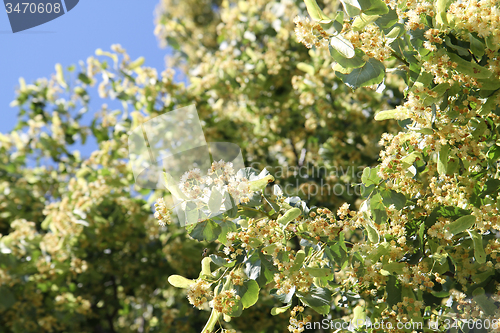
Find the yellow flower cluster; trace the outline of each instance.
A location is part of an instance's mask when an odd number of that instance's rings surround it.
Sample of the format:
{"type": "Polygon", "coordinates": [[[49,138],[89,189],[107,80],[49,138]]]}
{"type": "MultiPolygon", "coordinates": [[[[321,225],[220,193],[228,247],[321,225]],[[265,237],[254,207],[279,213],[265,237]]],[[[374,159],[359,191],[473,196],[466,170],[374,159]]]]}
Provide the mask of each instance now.
{"type": "Polygon", "coordinates": [[[317,22],[312,21],[308,18],[298,16],[292,21],[296,24],[295,31],[296,37],[298,42],[304,44],[307,48],[311,48],[314,46],[318,48],[328,48],[329,42],[328,35],[321,26],[317,22]]]}
{"type": "Polygon", "coordinates": [[[454,22],[457,29],[462,29],[468,32],[475,33],[480,37],[485,38],[490,38],[490,43],[487,44],[492,46],[494,51],[498,50],[500,42],[500,8],[497,1],[493,0],[469,0],[467,1],[456,1],[451,4],[448,10],[448,14],[455,16],[454,22]]]}
{"type": "Polygon", "coordinates": [[[274,275],[274,280],[276,284],[277,292],[278,295],[287,295],[293,287],[296,291],[303,292],[307,292],[311,286],[313,282],[313,277],[303,268],[298,269],[300,270],[289,273],[289,269],[284,268],[281,272],[274,275]]]}
{"type": "Polygon", "coordinates": [[[305,316],[303,313],[305,309],[301,306],[295,306],[291,311],[291,316],[289,320],[290,325],[287,327],[289,332],[296,333],[304,332],[305,331],[305,327],[307,323],[311,322],[312,318],[312,316],[311,315],[305,316]],[[302,319],[297,319],[297,317],[302,317],[302,319]]]}
{"type": "Polygon", "coordinates": [[[223,291],[216,295],[210,303],[210,307],[221,313],[226,314],[231,314],[232,308],[236,305],[236,301],[240,299],[240,296],[236,294],[236,289],[227,290],[223,291]]]}
{"type": "Polygon", "coordinates": [[[164,226],[168,224],[171,224],[172,220],[169,209],[168,209],[164,200],[164,198],[158,198],[154,205],[155,209],[154,217],[157,219],[160,226],[164,226]]]}
{"type": "Polygon", "coordinates": [[[346,38],[349,39],[353,46],[360,49],[365,53],[368,58],[373,58],[378,60],[383,61],[391,57],[393,52],[392,48],[388,44],[384,35],[380,29],[376,26],[372,24],[368,24],[362,31],[355,31],[349,30],[345,35],[346,38]]]}
{"type": "Polygon", "coordinates": [[[210,288],[210,284],[203,280],[197,280],[196,282],[190,285],[187,291],[187,297],[190,303],[191,304],[199,309],[201,309],[204,304],[214,295],[210,288]]]}

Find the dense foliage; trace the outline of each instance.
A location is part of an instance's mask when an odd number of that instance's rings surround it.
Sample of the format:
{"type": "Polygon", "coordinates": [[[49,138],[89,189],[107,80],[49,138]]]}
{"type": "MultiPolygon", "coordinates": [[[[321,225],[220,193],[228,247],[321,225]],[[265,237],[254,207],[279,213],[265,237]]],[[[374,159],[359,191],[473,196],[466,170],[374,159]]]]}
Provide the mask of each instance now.
{"type": "MultiPolygon", "coordinates": [[[[162,1],[158,9],[156,35],[176,52],[171,65],[181,68],[189,84],[175,82],[172,68],[160,73],[143,65],[143,58],[132,61],[119,44],[65,70],[58,64],[54,76],[28,84],[21,80],[14,105],[19,108],[19,125],[10,133],[0,135],[0,332],[206,332],[232,329],[243,332],[299,332],[324,318],[340,323],[358,319],[392,323],[377,331],[411,332],[395,324],[439,322],[428,331],[445,332],[451,320],[481,319],[483,325],[499,317],[498,215],[500,180],[498,169],[499,80],[500,10],[493,1],[412,1],[350,0],[318,4],[314,1],[162,1]],[[215,215],[225,201],[220,189],[208,193],[210,217],[180,229],[164,204],[169,191],[150,191],[136,187],[128,158],[127,141],[130,130],[159,115],[195,102],[208,141],[229,141],[240,145],[250,168],[235,170],[223,162],[213,166],[229,180],[241,183],[240,204],[215,215]],[[103,105],[90,124],[84,122],[95,87],[103,105]],[[77,152],[82,145],[98,146],[89,157],[77,152]],[[359,182],[358,192],[347,190],[359,182]],[[327,183],[327,191],[316,190],[327,183]]],[[[197,182],[208,182],[191,173],[197,182]]]]}

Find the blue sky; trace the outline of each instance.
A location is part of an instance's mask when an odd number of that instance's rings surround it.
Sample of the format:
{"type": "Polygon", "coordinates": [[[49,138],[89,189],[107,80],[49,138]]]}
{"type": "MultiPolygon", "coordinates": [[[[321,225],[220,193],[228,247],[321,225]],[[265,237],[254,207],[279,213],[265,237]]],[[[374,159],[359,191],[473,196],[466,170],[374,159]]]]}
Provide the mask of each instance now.
{"type": "MultiPolygon", "coordinates": [[[[159,48],[157,40],[153,33],[154,29],[154,12],[159,0],[81,0],[73,10],[54,20],[31,29],[13,34],[11,29],[6,11],[0,5],[0,133],[6,133],[13,129],[17,116],[17,109],[9,106],[15,95],[15,90],[18,85],[18,78],[23,76],[28,83],[40,77],[47,77],[55,72],[55,63],[61,63],[65,69],[72,64],[78,64],[78,60],[85,60],[89,55],[94,55],[97,48],[109,50],[111,45],[117,43],[122,45],[133,59],[143,55],[146,59],[145,65],[157,68],[160,72],[165,66],[165,58],[167,50],[159,48]]],[[[90,112],[95,111],[100,108],[101,102],[93,100],[90,112]]]]}

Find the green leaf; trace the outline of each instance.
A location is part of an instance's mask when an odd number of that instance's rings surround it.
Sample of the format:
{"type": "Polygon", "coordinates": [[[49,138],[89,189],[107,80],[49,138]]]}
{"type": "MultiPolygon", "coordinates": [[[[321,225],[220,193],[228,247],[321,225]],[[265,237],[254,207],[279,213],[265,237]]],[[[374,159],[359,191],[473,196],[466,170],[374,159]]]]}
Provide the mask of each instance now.
{"type": "Polygon", "coordinates": [[[262,245],[262,240],[258,238],[254,237],[250,237],[249,239],[249,243],[248,243],[251,248],[256,248],[262,245]]]}
{"type": "Polygon", "coordinates": [[[405,32],[405,28],[403,24],[399,24],[399,23],[393,26],[389,32],[389,33],[386,34],[386,38],[393,39],[395,39],[399,37],[405,32]]]}
{"type": "Polygon", "coordinates": [[[128,68],[132,70],[137,68],[143,65],[145,61],[145,58],[141,56],[137,59],[129,64],[128,68]]]}
{"type": "Polygon", "coordinates": [[[498,106],[496,101],[498,97],[498,93],[495,93],[487,98],[487,99],[481,106],[479,113],[482,115],[488,115],[491,111],[495,110],[498,106]]]}
{"type": "Polygon", "coordinates": [[[325,315],[329,312],[332,299],[331,293],[329,289],[324,288],[320,288],[313,285],[308,293],[297,293],[297,295],[301,301],[315,310],[321,314],[325,315]]]}
{"type": "Polygon", "coordinates": [[[244,271],[248,278],[252,280],[256,280],[260,277],[262,269],[261,264],[261,260],[258,255],[259,254],[255,253],[249,257],[246,261],[245,264],[244,271]]]}
{"type": "Polygon", "coordinates": [[[272,244],[271,244],[267,246],[262,249],[262,252],[267,255],[271,255],[273,253],[277,246],[278,245],[274,243],[272,244]]]}
{"type": "Polygon", "coordinates": [[[223,198],[221,193],[214,187],[213,187],[211,191],[211,194],[208,202],[208,206],[210,210],[213,214],[215,214],[219,212],[222,204],[222,200],[223,198]]]}
{"type": "Polygon", "coordinates": [[[354,69],[350,74],[345,74],[337,73],[336,75],[341,78],[344,83],[352,89],[356,89],[361,87],[368,86],[381,83],[384,77],[385,73],[385,67],[380,61],[370,58],[363,67],[354,69]]]}
{"type": "Polygon", "coordinates": [[[202,265],[201,274],[208,276],[210,276],[212,273],[210,268],[210,264],[212,261],[210,257],[206,257],[202,259],[202,265]]]}
{"type": "Polygon", "coordinates": [[[48,215],[43,221],[41,225],[41,227],[43,230],[47,230],[49,226],[52,221],[52,216],[50,215],[48,215]]]}
{"type": "Polygon", "coordinates": [[[359,322],[364,323],[366,318],[366,314],[364,309],[363,306],[359,305],[357,305],[353,310],[353,317],[352,322],[357,324],[359,322]]]}
{"type": "MultiPolygon", "coordinates": [[[[332,64],[332,69],[336,72],[347,75],[348,74],[350,74],[352,72],[353,68],[344,68],[344,67],[340,65],[341,64],[337,62],[332,64]]],[[[331,49],[331,46],[330,47],[331,49]]]]}
{"type": "Polygon", "coordinates": [[[425,223],[422,223],[420,226],[418,234],[419,235],[420,243],[423,244],[424,244],[424,239],[425,227],[425,223]]]}
{"type": "Polygon", "coordinates": [[[492,300],[486,296],[485,291],[483,288],[476,288],[473,292],[472,291],[473,299],[489,317],[495,315],[496,311],[498,308],[492,300]]]}
{"type": "Polygon", "coordinates": [[[498,45],[495,45],[494,42],[493,35],[489,35],[485,40],[486,46],[490,49],[496,51],[498,50],[498,45]]]}
{"type": "Polygon", "coordinates": [[[362,178],[361,179],[364,185],[368,186],[373,185],[378,185],[382,179],[377,175],[378,171],[378,167],[373,168],[367,167],[363,170],[362,178]]]}
{"type": "Polygon", "coordinates": [[[394,110],[384,110],[377,113],[376,113],[374,118],[376,121],[380,121],[390,119],[400,119],[400,115],[402,114],[401,110],[397,109],[392,109],[394,110]]]}
{"type": "Polygon", "coordinates": [[[390,252],[390,243],[389,243],[385,241],[382,242],[377,244],[375,248],[377,249],[369,254],[369,257],[371,260],[376,262],[377,261],[382,257],[388,255],[390,252]]]}
{"type": "Polygon", "coordinates": [[[335,262],[339,267],[343,267],[347,262],[347,258],[346,251],[337,243],[325,249],[325,253],[331,261],[335,262]]]}
{"type": "Polygon", "coordinates": [[[303,250],[299,250],[296,255],[294,261],[294,263],[290,269],[290,272],[294,272],[300,269],[301,268],[306,256],[305,251],[303,250]]]}
{"type": "Polygon", "coordinates": [[[186,223],[187,225],[196,223],[199,221],[200,213],[199,209],[195,203],[191,201],[187,201],[189,202],[186,202],[185,214],[186,218],[186,223]]]}
{"type": "Polygon", "coordinates": [[[66,88],[67,86],[67,84],[65,80],[64,75],[63,69],[61,64],[57,63],[55,66],[56,72],[56,79],[59,84],[63,87],[66,88]]]}
{"type": "Polygon", "coordinates": [[[475,231],[467,230],[469,234],[473,241],[474,247],[474,256],[476,260],[479,264],[485,264],[486,260],[486,255],[483,246],[482,239],[482,235],[479,234],[475,231]]]}
{"type": "Polygon", "coordinates": [[[338,11],[334,21],[333,23],[333,27],[337,33],[340,33],[343,29],[344,16],[344,12],[342,11],[338,11]]]}
{"type": "Polygon", "coordinates": [[[363,13],[367,15],[383,15],[389,13],[389,9],[383,0],[359,0],[359,4],[361,5],[362,14],[363,13]]]}
{"type": "Polygon", "coordinates": [[[388,279],[386,286],[387,299],[386,297],[386,299],[389,306],[391,307],[401,301],[401,288],[397,279],[395,276],[391,275],[388,279]]]}
{"type": "Polygon", "coordinates": [[[367,186],[363,184],[361,185],[360,194],[361,194],[363,198],[368,198],[368,197],[375,189],[375,185],[373,185],[367,186]]]}
{"type": "Polygon", "coordinates": [[[389,8],[389,9],[388,13],[383,15],[375,22],[381,29],[385,29],[389,28],[393,26],[398,22],[399,18],[397,14],[397,11],[389,8]]]}
{"type": "Polygon", "coordinates": [[[440,25],[446,26],[448,24],[447,17],[447,10],[452,1],[450,0],[437,0],[436,3],[436,11],[437,13],[436,18],[436,22],[440,25]]]}
{"type": "Polygon", "coordinates": [[[277,222],[283,225],[284,225],[290,222],[300,216],[302,212],[301,211],[299,208],[295,207],[290,209],[284,214],[284,215],[277,220],[277,222]]]}
{"type": "Polygon", "coordinates": [[[262,253],[258,253],[259,257],[261,261],[260,266],[261,267],[260,274],[257,280],[257,283],[258,281],[260,287],[264,287],[265,286],[273,280],[274,275],[277,271],[276,267],[273,265],[271,256],[267,256],[262,253]]]}
{"type": "Polygon", "coordinates": [[[175,287],[180,288],[189,288],[189,286],[195,283],[195,281],[184,277],[179,275],[172,275],[168,277],[168,282],[175,287]]]}
{"type": "Polygon", "coordinates": [[[302,71],[309,74],[309,75],[314,76],[315,72],[315,70],[313,66],[303,62],[299,62],[297,65],[297,68],[302,71]]]}
{"type": "Polygon", "coordinates": [[[229,193],[230,192],[226,192],[225,195],[224,202],[224,206],[226,210],[226,213],[228,217],[232,218],[236,217],[238,211],[238,207],[233,198],[229,193]]]}
{"type": "MultiPolygon", "coordinates": [[[[499,80],[494,76],[491,77],[487,79],[477,79],[477,82],[481,84],[482,88],[479,92],[480,97],[484,98],[487,97],[495,98],[494,96],[499,94],[498,88],[499,90],[500,88],[500,80],[499,80]]],[[[497,107],[495,104],[495,109],[497,109],[497,107]]]]}
{"type": "Polygon", "coordinates": [[[449,56],[451,61],[457,63],[456,71],[457,71],[468,75],[475,78],[484,79],[489,78],[493,73],[486,68],[479,65],[474,62],[468,61],[462,58],[458,55],[454,53],[448,52],[448,56],[449,56]]]}
{"type": "Polygon", "coordinates": [[[347,58],[345,57],[330,45],[329,49],[332,57],[338,64],[344,68],[358,68],[363,66],[366,62],[367,61],[363,60],[364,53],[362,50],[358,49],[355,50],[355,56],[351,58],[347,58]]]}
{"type": "Polygon", "coordinates": [[[263,178],[252,181],[249,182],[250,191],[258,191],[262,190],[270,183],[274,181],[274,177],[272,175],[268,175],[264,177],[263,178]]]}
{"type": "Polygon", "coordinates": [[[447,168],[447,173],[448,175],[452,175],[456,172],[459,167],[459,159],[457,158],[451,158],[449,161],[447,168]]]}
{"type": "MultiPolygon", "coordinates": [[[[231,317],[237,317],[241,316],[242,312],[243,312],[243,308],[241,300],[236,300],[235,303],[236,304],[232,306],[228,314],[224,316],[231,317]]],[[[228,319],[225,320],[229,320],[229,317],[228,319]]]]}
{"type": "Polygon", "coordinates": [[[84,73],[81,73],[78,75],[78,79],[84,83],[88,85],[92,83],[91,79],[85,74],[84,73]]]}
{"type": "Polygon", "coordinates": [[[221,257],[214,254],[212,254],[209,256],[214,264],[219,265],[217,266],[232,267],[234,266],[236,262],[235,261],[229,262],[226,259],[226,258],[221,257]]]}
{"type": "Polygon", "coordinates": [[[371,210],[372,214],[372,217],[375,223],[380,225],[381,224],[385,223],[387,220],[387,216],[386,207],[383,202],[383,198],[380,193],[374,193],[370,199],[369,197],[369,206],[371,210]]]}
{"type": "Polygon", "coordinates": [[[487,155],[489,160],[490,160],[493,162],[499,161],[498,160],[500,156],[500,146],[496,145],[493,145],[488,151],[487,155]]]}
{"type": "Polygon", "coordinates": [[[271,310],[271,314],[274,316],[285,312],[290,308],[292,304],[288,304],[288,305],[281,307],[273,307],[271,310]]]}
{"type": "Polygon", "coordinates": [[[221,232],[218,238],[218,239],[222,244],[226,244],[227,242],[227,235],[229,232],[233,232],[237,230],[236,224],[230,220],[223,220],[223,221],[219,223],[219,225],[221,228],[221,232]]]}
{"type": "Polygon", "coordinates": [[[249,280],[244,282],[243,286],[239,286],[235,287],[237,288],[238,295],[240,295],[242,304],[244,309],[248,308],[254,305],[257,301],[259,297],[259,293],[260,289],[258,283],[254,280],[249,280]]]}
{"type": "Polygon", "coordinates": [[[452,219],[457,219],[465,215],[470,215],[470,211],[453,206],[439,206],[436,211],[440,216],[452,219]]]}
{"type": "Polygon", "coordinates": [[[495,269],[490,269],[484,272],[474,274],[473,281],[475,281],[477,283],[482,283],[486,281],[489,277],[495,275],[495,269]]]}
{"type": "Polygon", "coordinates": [[[341,0],[342,3],[345,11],[350,17],[353,17],[359,15],[361,11],[361,7],[358,1],[356,0],[341,0]]]}
{"type": "Polygon", "coordinates": [[[420,90],[421,89],[428,86],[433,82],[434,76],[422,68],[421,72],[416,81],[414,87],[412,87],[412,91],[414,91],[417,86],[420,90]],[[421,83],[420,85],[416,85],[416,83],[421,83]]]}
{"type": "MultiPolygon", "coordinates": [[[[269,205],[272,209],[273,210],[269,212],[269,215],[273,215],[280,210],[280,206],[273,200],[269,198],[270,197],[264,195],[264,198],[265,200],[269,205]]],[[[274,186],[273,191],[275,188],[274,186]]]]}
{"type": "Polygon", "coordinates": [[[440,175],[445,175],[447,170],[448,163],[449,145],[444,145],[445,146],[442,146],[440,152],[439,150],[437,165],[437,170],[440,175]]]}
{"type": "Polygon", "coordinates": [[[422,160],[422,155],[420,152],[416,152],[416,151],[411,153],[402,159],[401,158],[401,163],[403,167],[405,169],[409,167],[414,163],[417,158],[421,160],[422,160]]]}
{"type": "Polygon", "coordinates": [[[489,178],[485,183],[481,191],[478,195],[478,197],[483,198],[487,196],[488,195],[492,195],[492,193],[495,198],[497,193],[500,189],[500,181],[499,179],[489,178]]]}
{"type": "Polygon", "coordinates": [[[469,126],[472,131],[473,136],[476,140],[480,138],[488,128],[487,123],[483,120],[479,118],[473,117],[469,122],[469,126]]]}
{"type": "MultiPolygon", "coordinates": [[[[452,40],[450,37],[446,36],[445,39],[445,44],[449,47],[454,50],[461,56],[467,57],[470,55],[468,50],[466,47],[462,47],[460,43],[452,41],[452,40]]],[[[429,52],[428,50],[424,51],[422,50],[424,49],[419,49],[420,53],[422,54],[422,52],[426,52],[425,54],[429,52]]]]}
{"type": "Polygon", "coordinates": [[[333,36],[330,40],[330,44],[334,50],[335,49],[341,55],[346,58],[351,58],[355,56],[355,51],[354,47],[351,42],[342,36],[340,35],[335,35],[337,36],[333,36]]]}
{"type": "Polygon", "coordinates": [[[449,224],[448,228],[451,234],[454,235],[458,234],[465,231],[470,228],[474,225],[476,221],[476,217],[472,215],[466,215],[468,216],[463,216],[458,219],[455,221],[449,224]]]}
{"type": "Polygon", "coordinates": [[[330,268],[320,268],[308,267],[305,269],[311,276],[316,277],[332,277],[333,275],[330,268]]]}
{"type": "Polygon", "coordinates": [[[392,263],[388,263],[383,265],[383,269],[389,272],[397,274],[403,274],[403,268],[407,266],[406,265],[405,263],[393,262],[392,263]]]}
{"type": "Polygon", "coordinates": [[[378,15],[367,15],[363,13],[361,13],[354,21],[352,26],[352,30],[355,31],[359,31],[363,30],[366,26],[376,21],[380,16],[378,15]]]}
{"type": "Polygon", "coordinates": [[[377,231],[371,223],[370,221],[365,224],[366,231],[367,229],[368,239],[373,243],[378,243],[379,241],[379,235],[377,231]]]}
{"type": "Polygon", "coordinates": [[[320,23],[328,23],[332,21],[333,20],[328,17],[327,17],[317,3],[316,0],[303,0],[306,5],[307,10],[312,19],[320,23]]]}
{"type": "Polygon", "coordinates": [[[484,56],[485,52],[485,46],[483,42],[482,42],[472,34],[470,33],[469,32],[469,36],[470,48],[471,52],[476,56],[480,57],[480,58],[484,56]]]}
{"type": "Polygon", "coordinates": [[[216,223],[209,219],[202,222],[198,223],[189,235],[195,239],[199,241],[205,241],[211,242],[216,240],[221,232],[221,227],[216,223]]]}
{"type": "Polygon", "coordinates": [[[406,203],[406,196],[393,190],[389,190],[391,191],[383,191],[381,192],[383,200],[384,205],[387,207],[393,204],[397,210],[400,210],[404,208],[406,203]]]}

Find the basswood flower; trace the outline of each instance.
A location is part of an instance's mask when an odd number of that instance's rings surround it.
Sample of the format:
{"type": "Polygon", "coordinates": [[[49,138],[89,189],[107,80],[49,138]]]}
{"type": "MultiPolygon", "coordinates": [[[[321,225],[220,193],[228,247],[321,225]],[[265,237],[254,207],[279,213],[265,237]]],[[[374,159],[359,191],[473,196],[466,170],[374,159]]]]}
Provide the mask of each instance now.
{"type": "Polygon", "coordinates": [[[213,300],[209,302],[210,307],[221,313],[225,314],[229,314],[234,306],[236,305],[236,301],[240,299],[240,296],[236,294],[236,289],[227,290],[223,291],[213,298],[213,300]]]}
{"type": "Polygon", "coordinates": [[[298,16],[293,21],[296,25],[295,29],[295,33],[297,37],[297,42],[304,44],[308,48],[315,46],[319,48],[328,48],[329,43],[328,38],[328,34],[324,30],[318,23],[310,21],[309,18],[305,18],[298,16]]]}
{"type": "Polygon", "coordinates": [[[236,203],[242,202],[244,203],[249,201],[249,197],[254,193],[250,189],[250,185],[249,180],[240,173],[236,173],[231,162],[225,162],[221,160],[213,162],[205,175],[202,175],[200,169],[194,169],[189,171],[182,175],[179,184],[179,189],[190,199],[196,201],[201,201],[207,204],[213,189],[217,190],[223,195],[228,192],[236,203]]]}
{"type": "Polygon", "coordinates": [[[164,226],[171,223],[172,222],[172,218],[171,217],[170,212],[167,207],[163,198],[158,198],[154,206],[155,210],[154,217],[157,219],[160,226],[164,226]]]}
{"type": "Polygon", "coordinates": [[[187,297],[190,303],[194,306],[200,309],[203,307],[201,306],[209,300],[207,299],[212,297],[213,293],[210,289],[211,285],[207,282],[203,280],[197,280],[195,283],[190,285],[187,291],[187,297]]]}

